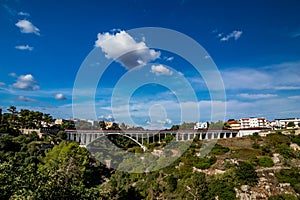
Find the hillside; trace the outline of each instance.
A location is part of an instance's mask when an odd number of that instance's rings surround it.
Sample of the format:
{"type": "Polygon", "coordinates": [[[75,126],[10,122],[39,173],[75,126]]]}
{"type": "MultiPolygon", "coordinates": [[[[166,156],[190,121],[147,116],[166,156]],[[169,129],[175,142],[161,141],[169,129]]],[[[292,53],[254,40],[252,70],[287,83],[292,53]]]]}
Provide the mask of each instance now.
{"type": "MultiPolygon", "coordinates": [[[[40,139],[36,133],[25,135],[13,136],[6,134],[0,135],[0,191],[1,199],[227,199],[298,199],[300,191],[300,175],[299,171],[300,161],[300,153],[297,149],[300,144],[300,135],[291,134],[287,135],[276,132],[263,137],[256,135],[240,138],[220,139],[206,157],[201,156],[204,141],[195,140],[180,158],[167,167],[152,172],[140,173],[130,173],[109,169],[95,159],[84,147],[80,147],[77,143],[65,141],[62,133],[56,136],[44,136],[40,139]]],[[[167,157],[162,149],[171,138],[166,138],[165,142],[148,144],[148,150],[162,153],[153,155],[151,163],[158,163],[167,157]]],[[[131,143],[125,139],[111,138],[113,142],[119,142],[120,146],[131,143]]],[[[141,152],[138,146],[130,146],[127,151],[136,152],[141,152]]],[[[173,149],[170,155],[175,154],[180,150],[173,149]]],[[[125,160],[119,165],[125,165],[127,161],[125,160]]]]}

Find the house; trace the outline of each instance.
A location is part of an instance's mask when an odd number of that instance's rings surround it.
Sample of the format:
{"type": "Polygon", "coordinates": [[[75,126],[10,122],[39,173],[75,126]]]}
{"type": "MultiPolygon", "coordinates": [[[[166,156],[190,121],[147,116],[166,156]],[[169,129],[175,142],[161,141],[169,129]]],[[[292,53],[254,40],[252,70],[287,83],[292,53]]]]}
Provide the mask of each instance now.
{"type": "Polygon", "coordinates": [[[280,128],[282,129],[291,128],[299,128],[300,126],[300,119],[298,118],[285,118],[283,119],[275,119],[275,120],[271,122],[271,126],[275,129],[278,128],[276,129],[280,128]]]}
{"type": "Polygon", "coordinates": [[[239,130],[241,128],[241,124],[239,120],[228,120],[230,121],[226,122],[226,126],[227,125],[230,127],[227,129],[234,130],[239,130]]]}
{"type": "Polygon", "coordinates": [[[197,122],[194,126],[194,130],[203,129],[207,129],[208,127],[208,122],[197,122]]]}

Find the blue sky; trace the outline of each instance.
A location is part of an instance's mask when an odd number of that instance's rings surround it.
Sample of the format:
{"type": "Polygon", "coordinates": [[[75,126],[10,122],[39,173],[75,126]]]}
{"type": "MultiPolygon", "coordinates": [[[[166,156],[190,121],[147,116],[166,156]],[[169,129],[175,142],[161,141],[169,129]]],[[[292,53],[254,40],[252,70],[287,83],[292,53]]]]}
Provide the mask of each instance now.
{"type": "MultiPolygon", "coordinates": [[[[72,104],[78,107],[82,118],[114,119],[118,122],[126,121],[122,114],[130,115],[133,124],[153,128],[162,128],[185,121],[211,121],[211,106],[213,102],[216,108],[226,107],[225,117],[221,114],[215,114],[221,119],[238,118],[250,116],[266,117],[269,119],[289,117],[299,117],[300,83],[300,17],[299,12],[300,2],[296,0],[280,1],[182,1],[65,1],[1,0],[0,10],[1,40],[0,50],[1,54],[0,65],[0,107],[5,110],[9,105],[14,105],[19,109],[26,108],[50,113],[55,117],[73,118],[72,104]],[[208,54],[203,56],[215,63],[224,83],[226,98],[216,101],[211,98],[211,93],[201,75],[183,58],[172,52],[151,48],[149,38],[131,36],[129,30],[141,27],[160,27],[174,30],[189,36],[202,46],[208,54]],[[79,68],[92,50],[96,49],[112,62],[99,81],[93,101],[96,113],[90,113],[85,106],[90,103],[90,100],[72,100],[73,88],[79,68]],[[112,95],[118,81],[128,72],[137,73],[130,79],[134,84],[141,77],[150,75],[156,81],[168,81],[174,83],[182,78],[190,84],[196,96],[196,100],[186,99],[178,101],[178,93],[186,98],[190,94],[182,82],[177,92],[165,86],[154,84],[142,85],[131,94],[128,102],[117,102],[112,109],[112,95]],[[121,57],[117,57],[125,50],[136,50],[141,47],[145,50],[121,57]],[[181,119],[180,105],[194,117],[181,119]],[[194,116],[193,112],[200,109],[200,117],[194,116]],[[106,44],[102,43],[107,38],[112,39],[106,44]],[[120,43],[125,45],[122,50],[120,43]]],[[[85,91],[81,89],[78,94],[89,95],[89,87],[85,91]]],[[[95,62],[95,70],[103,68],[100,63],[95,62]]],[[[123,90],[130,82],[125,80],[125,84],[119,87],[123,90]]],[[[122,99],[125,94],[115,94],[122,99]]]]}

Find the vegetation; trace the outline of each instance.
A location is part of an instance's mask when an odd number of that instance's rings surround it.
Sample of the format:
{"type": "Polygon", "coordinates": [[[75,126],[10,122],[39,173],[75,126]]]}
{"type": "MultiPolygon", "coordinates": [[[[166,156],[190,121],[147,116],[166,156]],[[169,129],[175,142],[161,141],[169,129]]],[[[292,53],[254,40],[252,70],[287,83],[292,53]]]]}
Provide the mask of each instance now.
{"type": "Polygon", "coordinates": [[[270,200],[298,200],[298,199],[295,195],[289,194],[279,194],[281,195],[272,196],[268,199],[270,200]]]}
{"type": "Polygon", "coordinates": [[[297,193],[300,193],[300,173],[298,169],[296,168],[293,168],[289,169],[283,169],[279,172],[275,174],[279,181],[286,183],[290,183],[293,188],[294,188],[297,193]]]}
{"type": "Polygon", "coordinates": [[[274,166],[274,163],[272,159],[268,156],[261,156],[263,157],[259,157],[258,160],[258,165],[264,167],[270,167],[274,166]]]}
{"type": "MultiPolygon", "coordinates": [[[[300,156],[298,152],[293,150],[289,145],[295,143],[299,144],[300,136],[277,133],[270,134],[266,137],[261,137],[257,134],[244,138],[234,138],[226,140],[220,140],[211,150],[208,155],[202,155],[202,149],[206,144],[196,138],[187,150],[176,160],[166,167],[152,172],[136,173],[129,173],[110,169],[95,159],[96,155],[92,154],[85,148],[74,142],[66,141],[66,134],[62,128],[73,127],[68,121],[64,121],[57,134],[40,136],[35,132],[27,135],[21,135],[18,128],[27,127],[41,127],[44,120],[50,122],[54,121],[50,115],[34,111],[24,110],[17,112],[16,108],[10,107],[9,112],[2,115],[0,134],[0,199],[202,199],[206,200],[215,199],[223,200],[236,199],[236,189],[240,190],[242,185],[257,186],[259,178],[258,170],[274,166],[272,157],[274,153],[280,153],[280,162],[275,165],[285,167],[275,174],[278,181],[284,183],[290,183],[296,192],[300,194],[300,175],[298,165],[300,156]],[[218,174],[216,169],[222,172],[218,174]]],[[[157,142],[148,144],[144,141],[149,151],[155,149],[163,152],[161,156],[152,155],[147,158],[140,147],[134,142],[126,137],[119,135],[110,135],[108,139],[119,147],[138,156],[143,156],[151,162],[152,166],[166,162],[168,158],[179,152],[179,149],[171,149],[167,151],[162,150],[175,138],[172,134],[166,136],[161,143],[157,142]]],[[[294,195],[281,194],[268,198],[273,200],[282,199],[297,199],[294,195]]],[[[118,166],[126,166],[138,160],[123,160],[118,166]]],[[[219,122],[217,126],[223,126],[223,122],[219,122]]],[[[106,124],[100,123],[99,128],[106,124]]],[[[111,163],[115,163],[112,156],[111,163]]],[[[191,124],[185,123],[188,128],[191,124]]],[[[180,127],[174,126],[174,130],[180,127]]]]}

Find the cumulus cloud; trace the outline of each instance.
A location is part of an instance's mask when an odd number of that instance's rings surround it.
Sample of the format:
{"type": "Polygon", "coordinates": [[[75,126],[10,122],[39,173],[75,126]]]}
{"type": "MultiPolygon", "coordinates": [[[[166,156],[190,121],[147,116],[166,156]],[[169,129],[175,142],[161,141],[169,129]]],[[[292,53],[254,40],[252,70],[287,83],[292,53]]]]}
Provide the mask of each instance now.
{"type": "Polygon", "coordinates": [[[37,100],[30,98],[28,98],[23,96],[19,96],[18,99],[19,101],[30,102],[34,102],[37,100]]]}
{"type": "Polygon", "coordinates": [[[56,94],[55,95],[55,99],[58,100],[66,100],[67,99],[62,93],[58,93],[56,94]]]}
{"type": "Polygon", "coordinates": [[[227,41],[232,38],[232,39],[237,40],[240,38],[243,32],[242,31],[234,30],[234,31],[230,33],[225,36],[222,37],[222,35],[217,35],[222,38],[219,40],[221,41],[227,41]]]}
{"type": "Polygon", "coordinates": [[[147,47],[144,41],[136,42],[128,33],[124,31],[120,31],[119,33],[113,34],[107,32],[105,33],[98,33],[97,38],[98,38],[95,43],[95,47],[101,48],[107,58],[115,60],[122,64],[125,68],[130,69],[135,68],[133,67],[143,66],[152,61],[160,57],[160,52],[154,50],[147,47]]]}
{"type": "Polygon", "coordinates": [[[15,46],[16,49],[23,50],[27,50],[31,51],[35,48],[28,45],[18,45],[20,46],[15,46]]]}
{"type": "Polygon", "coordinates": [[[33,33],[37,35],[40,35],[40,30],[29,21],[25,19],[23,20],[19,20],[15,25],[21,29],[19,30],[23,33],[33,33]]]}
{"type": "Polygon", "coordinates": [[[39,89],[39,85],[38,83],[31,74],[28,74],[24,75],[20,75],[17,79],[17,80],[13,85],[14,88],[25,90],[37,90],[39,89]]]}
{"type": "Polygon", "coordinates": [[[153,73],[158,76],[163,75],[171,76],[173,73],[174,72],[164,66],[160,64],[161,65],[152,65],[151,68],[150,72],[153,73]]]}
{"type": "Polygon", "coordinates": [[[101,121],[114,122],[115,120],[113,116],[111,115],[106,116],[102,115],[97,117],[99,118],[98,119],[101,121]]]}
{"type": "Polygon", "coordinates": [[[258,99],[273,98],[279,96],[275,94],[256,94],[242,93],[243,94],[239,94],[238,96],[243,98],[252,99],[258,99]]]}
{"type": "Polygon", "coordinates": [[[17,13],[19,14],[17,15],[22,16],[29,17],[31,15],[29,13],[25,12],[21,12],[23,11],[17,13]]]}

